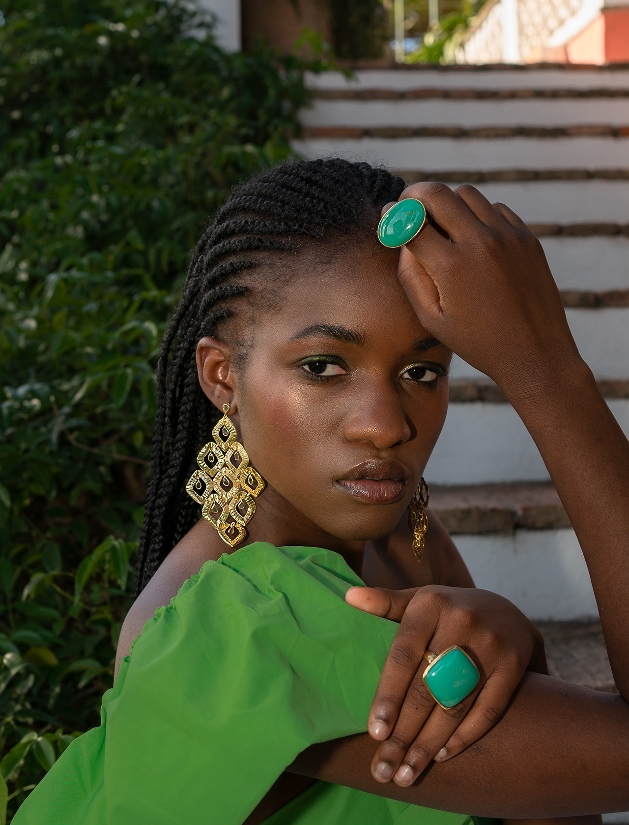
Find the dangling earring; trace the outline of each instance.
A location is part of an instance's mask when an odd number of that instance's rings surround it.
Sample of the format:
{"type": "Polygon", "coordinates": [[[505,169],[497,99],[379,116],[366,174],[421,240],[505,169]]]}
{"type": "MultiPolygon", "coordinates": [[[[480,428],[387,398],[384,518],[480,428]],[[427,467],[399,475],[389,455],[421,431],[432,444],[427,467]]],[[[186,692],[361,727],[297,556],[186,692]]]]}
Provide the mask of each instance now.
{"type": "Polygon", "coordinates": [[[194,472],[186,486],[186,491],[197,503],[202,504],[202,516],[215,527],[223,540],[232,547],[243,541],[246,535],[245,527],[256,511],[255,499],[265,487],[264,479],[249,465],[249,457],[243,446],[236,439],[236,429],[227,416],[231,405],[223,404],[223,416],[212,430],[213,441],[209,442],[202,448],[197,457],[198,470],[194,472]]]}
{"type": "Polygon", "coordinates": [[[418,562],[422,561],[421,560],[425,545],[425,537],[428,525],[428,518],[426,510],[429,500],[429,490],[423,476],[420,482],[414,493],[409,506],[409,525],[413,533],[412,548],[418,562]]]}

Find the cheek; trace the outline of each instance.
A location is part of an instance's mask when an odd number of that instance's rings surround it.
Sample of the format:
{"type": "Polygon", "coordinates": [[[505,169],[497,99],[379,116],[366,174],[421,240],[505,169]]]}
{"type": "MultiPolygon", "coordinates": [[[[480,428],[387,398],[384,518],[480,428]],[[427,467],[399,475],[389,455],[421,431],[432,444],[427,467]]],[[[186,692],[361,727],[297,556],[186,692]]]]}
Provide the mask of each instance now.
{"type": "Polygon", "coordinates": [[[249,387],[246,397],[242,399],[243,412],[240,417],[242,437],[253,464],[268,482],[278,490],[293,489],[304,484],[312,489],[312,474],[325,469],[325,464],[316,458],[326,449],[329,439],[320,407],[313,402],[308,393],[298,392],[288,384],[280,387],[276,381],[274,385],[266,384],[257,388],[249,387]]]}

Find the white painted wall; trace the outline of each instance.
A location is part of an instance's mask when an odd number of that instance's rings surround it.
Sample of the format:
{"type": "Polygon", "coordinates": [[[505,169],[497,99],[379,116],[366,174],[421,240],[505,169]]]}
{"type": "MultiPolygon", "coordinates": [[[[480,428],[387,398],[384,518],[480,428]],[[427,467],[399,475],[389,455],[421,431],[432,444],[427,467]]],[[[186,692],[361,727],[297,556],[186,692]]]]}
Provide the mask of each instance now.
{"type": "Polygon", "coordinates": [[[240,0],[199,0],[199,6],[216,15],[217,23],[215,32],[218,44],[227,51],[239,51],[241,47],[241,17],[240,0]]]}

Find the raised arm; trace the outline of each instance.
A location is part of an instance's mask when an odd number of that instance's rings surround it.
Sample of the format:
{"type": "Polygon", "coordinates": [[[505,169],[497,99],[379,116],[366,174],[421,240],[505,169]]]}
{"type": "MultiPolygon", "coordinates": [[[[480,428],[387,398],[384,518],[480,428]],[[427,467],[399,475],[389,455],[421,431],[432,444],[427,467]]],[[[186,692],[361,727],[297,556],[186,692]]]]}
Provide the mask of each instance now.
{"type": "Polygon", "coordinates": [[[629,532],[629,445],[600,395],[590,371],[580,357],[567,323],[560,298],[540,245],[519,218],[503,205],[492,205],[472,187],[464,187],[454,193],[442,184],[417,184],[401,196],[420,198],[451,241],[429,226],[400,253],[399,277],[424,327],[471,364],[494,379],[504,391],[537,443],[577,534],[589,568],[620,698],[607,696],[539,675],[527,675],[507,712],[493,730],[472,747],[449,762],[433,764],[411,788],[378,785],[368,772],[376,745],[365,736],[312,749],[296,761],[295,771],[420,804],[508,818],[569,816],[623,810],[629,806],[629,632],[629,563],[626,549],[629,532]]]}
{"type": "Polygon", "coordinates": [[[400,253],[399,278],[423,325],[469,363],[495,380],[519,414],[537,444],[578,537],[592,580],[615,680],[621,694],[629,700],[629,611],[626,607],[629,587],[629,443],[599,392],[592,373],[581,358],[569,329],[560,296],[539,242],[515,213],[502,204],[491,205],[473,186],[462,187],[455,193],[443,184],[412,185],[401,197],[419,197],[442,228],[451,236],[449,242],[430,225],[400,253]]]}

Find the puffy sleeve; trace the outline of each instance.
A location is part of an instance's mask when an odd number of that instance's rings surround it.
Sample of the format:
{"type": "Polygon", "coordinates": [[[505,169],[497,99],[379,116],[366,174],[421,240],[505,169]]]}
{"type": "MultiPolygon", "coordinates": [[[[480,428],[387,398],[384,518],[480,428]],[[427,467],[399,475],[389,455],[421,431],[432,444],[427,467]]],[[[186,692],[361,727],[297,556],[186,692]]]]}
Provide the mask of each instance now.
{"type": "Polygon", "coordinates": [[[361,583],[338,554],[311,548],[280,548],[257,542],[215,562],[207,562],[198,574],[186,582],[172,602],[147,623],[122,666],[116,685],[103,697],[102,724],[73,743],[22,806],[13,825],[170,825],[174,823],[240,825],[288,764],[310,744],[364,731],[370,705],[382,666],[397,625],[348,607],[343,598],[349,586],[361,583]]]}

